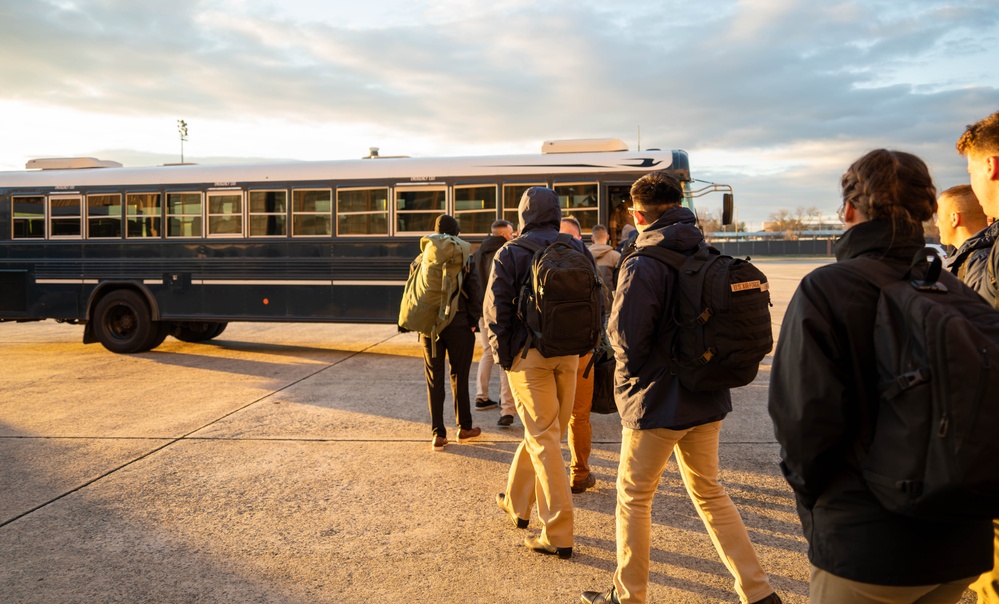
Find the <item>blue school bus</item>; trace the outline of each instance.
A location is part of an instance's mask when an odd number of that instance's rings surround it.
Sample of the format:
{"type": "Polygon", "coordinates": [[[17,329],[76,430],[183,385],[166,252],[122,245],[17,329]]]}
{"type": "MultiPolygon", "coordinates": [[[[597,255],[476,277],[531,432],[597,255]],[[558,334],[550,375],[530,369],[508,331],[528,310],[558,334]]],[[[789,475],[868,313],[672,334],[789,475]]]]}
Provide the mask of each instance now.
{"type": "Polygon", "coordinates": [[[731,188],[723,184],[692,191],[688,157],[683,150],[630,152],[620,139],[544,142],[541,154],[442,158],[379,157],[375,148],[366,159],[231,165],[172,165],[131,168],[92,158],[41,159],[29,161],[25,171],[0,172],[0,321],[52,320],[85,325],[84,342],[97,342],[116,353],[137,353],[155,348],[169,335],[188,342],[214,339],[231,321],[394,323],[410,261],[418,254],[419,237],[432,231],[435,217],[445,212],[457,218],[464,238],[474,244],[487,234],[493,221],[502,217],[517,225],[517,207],[523,191],[532,186],[549,186],[559,193],[564,214],[577,217],[586,232],[597,223],[607,225],[615,241],[630,218],[627,211],[629,185],[648,171],[668,170],[685,184],[685,203],[693,209],[693,198],[710,191],[725,191],[725,209],[731,214],[731,188]]]}

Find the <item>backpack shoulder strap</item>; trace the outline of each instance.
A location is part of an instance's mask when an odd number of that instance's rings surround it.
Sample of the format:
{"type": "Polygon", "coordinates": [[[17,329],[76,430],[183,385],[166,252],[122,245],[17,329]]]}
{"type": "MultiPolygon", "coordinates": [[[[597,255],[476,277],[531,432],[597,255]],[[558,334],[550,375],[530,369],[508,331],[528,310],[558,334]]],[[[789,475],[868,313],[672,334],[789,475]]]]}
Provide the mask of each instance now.
{"type": "Polygon", "coordinates": [[[544,249],[544,245],[521,236],[509,241],[508,244],[521,247],[535,253],[544,249]]]}
{"type": "Polygon", "coordinates": [[[681,270],[688,257],[681,253],[658,246],[653,245],[649,246],[636,247],[633,255],[637,255],[646,256],[654,258],[678,271],[681,270]]]}

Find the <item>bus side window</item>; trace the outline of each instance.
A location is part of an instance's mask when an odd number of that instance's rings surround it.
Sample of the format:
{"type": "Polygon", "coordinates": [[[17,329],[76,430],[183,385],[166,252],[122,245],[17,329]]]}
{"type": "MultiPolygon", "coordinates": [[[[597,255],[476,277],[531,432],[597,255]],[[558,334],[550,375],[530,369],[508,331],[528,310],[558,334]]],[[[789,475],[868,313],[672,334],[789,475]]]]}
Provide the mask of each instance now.
{"type": "Polygon", "coordinates": [[[458,223],[463,234],[477,234],[488,235],[491,230],[491,226],[497,217],[497,189],[495,185],[478,185],[474,186],[454,186],[454,216],[458,223]]]}
{"type": "Polygon", "coordinates": [[[287,191],[252,191],[248,192],[249,232],[249,237],[285,236],[287,232],[287,191]]]}
{"type": "Polygon", "coordinates": [[[82,234],[82,198],[78,196],[49,196],[49,229],[50,237],[80,238],[82,234]]]}
{"type": "Polygon", "coordinates": [[[293,236],[331,236],[332,193],[331,189],[294,189],[292,193],[292,218],[293,236]]]}
{"type": "Polygon", "coordinates": [[[563,216],[572,216],[578,220],[584,233],[589,232],[593,226],[599,223],[599,211],[597,203],[598,183],[592,183],[555,184],[554,189],[559,195],[563,216]]]}
{"type": "Polygon", "coordinates": [[[12,238],[17,239],[44,239],[46,235],[45,226],[44,196],[26,196],[24,197],[11,197],[13,223],[12,238]]]}
{"type": "Polygon", "coordinates": [[[364,189],[337,189],[337,235],[388,235],[388,189],[383,187],[364,189]]]}
{"type": "Polygon", "coordinates": [[[120,194],[87,195],[87,238],[120,238],[122,234],[122,207],[120,194]]]}
{"type": "Polygon", "coordinates": [[[167,193],[167,237],[202,237],[202,197],[200,192],[192,192],[190,193],[167,193]]]}
{"type": "Polygon", "coordinates": [[[135,193],[126,195],[126,238],[139,238],[160,237],[161,233],[162,211],[162,196],[158,193],[135,193]]]}

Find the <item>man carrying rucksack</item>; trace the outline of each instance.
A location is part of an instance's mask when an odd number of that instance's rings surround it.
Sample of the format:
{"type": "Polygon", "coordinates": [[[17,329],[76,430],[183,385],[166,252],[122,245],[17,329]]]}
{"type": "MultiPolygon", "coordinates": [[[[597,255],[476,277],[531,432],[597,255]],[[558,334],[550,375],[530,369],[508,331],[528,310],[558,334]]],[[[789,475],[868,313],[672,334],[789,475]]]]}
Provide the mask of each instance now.
{"type": "MultiPolygon", "coordinates": [[[[497,496],[498,505],[518,528],[526,528],[535,502],[542,527],[541,536],[527,538],[524,545],[536,552],[570,558],[573,546],[573,512],[569,481],[561,451],[561,441],[566,431],[572,406],[579,355],[595,346],[599,336],[600,292],[592,257],[580,241],[559,233],[561,213],[558,195],[551,188],[531,187],[523,194],[518,211],[521,235],[496,252],[484,304],[485,318],[491,349],[498,363],[507,372],[517,412],[524,426],[524,438],[514,454],[505,491],[497,496]],[[537,325],[539,310],[545,310],[552,291],[533,289],[534,264],[543,269],[549,263],[535,261],[547,255],[547,249],[552,251],[551,257],[572,265],[567,281],[592,289],[579,293],[580,299],[563,315],[571,319],[572,326],[537,325]],[[574,336],[570,346],[563,349],[557,335],[574,336]]],[[[541,311],[542,318],[551,315],[541,311]]]]}
{"type": "MultiPolygon", "coordinates": [[[[794,493],[811,564],[810,601],[814,604],[897,602],[955,603],[975,577],[992,567],[992,520],[959,518],[986,497],[964,497],[955,510],[927,519],[887,507],[899,500],[918,502],[930,479],[952,471],[951,463],[933,463],[910,475],[896,476],[896,469],[917,468],[926,458],[926,443],[958,441],[958,452],[974,453],[995,439],[994,433],[974,433],[976,423],[967,410],[976,403],[973,396],[960,396],[949,418],[932,409],[930,403],[953,387],[974,388],[988,379],[961,378],[962,372],[990,364],[988,347],[969,351],[963,344],[977,336],[955,320],[919,322],[921,313],[882,312],[897,309],[889,295],[910,296],[904,305],[919,310],[918,302],[969,309],[982,318],[994,313],[980,298],[947,272],[934,276],[925,260],[923,225],[936,211],[935,188],[925,163],[913,154],[877,148],[854,162],[841,178],[843,204],[839,212],[847,229],[836,243],[836,262],[817,268],[802,279],[784,316],[771,371],[768,408],[781,449],[781,470],[794,493]],[[927,368],[912,355],[944,353],[960,349],[964,354],[927,368]],[[892,381],[887,372],[902,374],[892,381]],[[926,333],[935,340],[927,347],[926,333]]],[[[977,402],[986,410],[995,393],[982,388],[977,402]]],[[[987,480],[995,476],[992,463],[980,464],[987,480]]]]}
{"type": "Polygon", "coordinates": [[[428,401],[432,425],[432,451],[442,451],[448,443],[443,414],[445,395],[445,356],[449,360],[451,385],[455,408],[455,418],[459,427],[457,439],[459,443],[479,436],[482,430],[472,424],[468,381],[481,308],[477,273],[470,261],[470,245],[458,238],[459,228],[455,219],[443,213],[436,219],[435,234],[421,240],[422,253],[412,262],[410,279],[400,309],[400,328],[419,332],[423,350],[428,401]],[[414,287],[422,275],[422,287],[414,287]]]}
{"type": "MultiPolygon", "coordinates": [[[[676,271],[654,257],[635,252],[622,265],[608,327],[616,361],[616,400],[622,423],[622,444],[618,471],[616,516],[617,566],[610,591],[582,593],[583,603],[646,602],[649,577],[652,501],[667,463],[674,451],[685,486],[724,564],[735,578],[735,588],[743,603],[777,604],[781,601],[768,582],[738,511],[719,482],[718,446],[722,420],[732,409],[729,389],[701,391],[688,390],[670,370],[672,361],[670,345],[676,328],[671,305],[678,295],[676,271]]],[[[693,213],[682,206],[682,184],[667,172],[657,171],[640,178],[631,188],[632,211],[638,232],[636,247],[659,246],[691,256],[704,242],[693,213]]]]}

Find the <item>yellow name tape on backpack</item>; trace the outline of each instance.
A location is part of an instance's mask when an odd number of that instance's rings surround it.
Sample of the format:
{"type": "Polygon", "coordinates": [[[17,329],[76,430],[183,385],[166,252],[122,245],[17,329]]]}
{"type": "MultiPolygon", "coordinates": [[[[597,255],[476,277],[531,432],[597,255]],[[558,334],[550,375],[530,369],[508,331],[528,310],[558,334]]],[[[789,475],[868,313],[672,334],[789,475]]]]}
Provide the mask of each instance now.
{"type": "Polygon", "coordinates": [[[759,289],[761,291],[769,291],[769,282],[762,282],[758,280],[731,284],[731,292],[737,292],[755,289],[759,289]]]}

